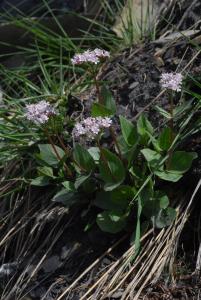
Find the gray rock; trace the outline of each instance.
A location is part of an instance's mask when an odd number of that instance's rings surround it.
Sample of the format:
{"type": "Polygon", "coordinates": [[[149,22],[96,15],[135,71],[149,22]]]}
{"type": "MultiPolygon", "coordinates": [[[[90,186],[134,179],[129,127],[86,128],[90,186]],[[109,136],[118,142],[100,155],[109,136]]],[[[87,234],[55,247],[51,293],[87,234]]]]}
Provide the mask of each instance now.
{"type": "Polygon", "coordinates": [[[18,263],[17,262],[14,262],[10,263],[6,263],[1,265],[0,268],[0,278],[5,278],[3,277],[11,276],[16,272],[18,265],[18,263]]]}
{"type": "Polygon", "coordinates": [[[66,246],[64,246],[63,248],[62,246],[61,253],[60,259],[62,260],[65,260],[68,256],[71,251],[71,249],[66,246]]]}
{"type": "Polygon", "coordinates": [[[139,84],[139,82],[133,82],[129,87],[129,89],[133,89],[137,87],[139,84]]]}
{"type": "Polygon", "coordinates": [[[46,287],[41,286],[37,281],[38,285],[38,286],[32,290],[30,292],[30,296],[33,298],[37,298],[41,299],[46,293],[47,292],[45,288],[46,287]]]}
{"type": "Polygon", "coordinates": [[[112,296],[112,299],[120,299],[122,297],[123,293],[123,289],[121,289],[117,290],[112,296]]]}
{"type": "Polygon", "coordinates": [[[49,273],[53,272],[59,268],[61,264],[61,262],[59,256],[54,255],[56,256],[51,256],[51,257],[46,259],[43,264],[42,267],[42,268],[45,273],[49,273]]]}

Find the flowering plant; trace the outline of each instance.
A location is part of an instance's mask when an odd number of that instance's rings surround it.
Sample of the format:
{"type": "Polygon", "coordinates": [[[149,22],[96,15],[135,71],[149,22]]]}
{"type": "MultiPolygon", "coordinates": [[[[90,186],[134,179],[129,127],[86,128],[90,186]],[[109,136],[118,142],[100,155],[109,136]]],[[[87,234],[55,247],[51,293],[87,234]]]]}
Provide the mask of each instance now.
{"type": "MultiPolygon", "coordinates": [[[[39,152],[36,157],[39,164],[38,171],[38,176],[31,181],[32,185],[44,186],[52,184],[56,185],[58,189],[52,200],[63,204],[69,207],[77,205],[85,207],[90,207],[85,214],[85,219],[90,218],[91,211],[95,207],[96,215],[95,219],[98,225],[102,230],[112,233],[116,233],[125,229],[130,230],[130,225],[134,231],[133,220],[136,220],[136,232],[140,230],[140,223],[144,220],[150,221],[154,226],[160,228],[168,225],[175,219],[176,211],[170,206],[171,202],[167,194],[158,188],[155,182],[163,181],[177,182],[191,166],[192,162],[197,156],[195,152],[189,153],[178,149],[179,143],[173,118],[178,117],[172,101],[173,93],[181,90],[182,74],[162,74],[161,81],[161,87],[167,89],[168,94],[171,89],[170,106],[170,111],[168,112],[161,108],[157,108],[160,113],[168,119],[168,124],[159,132],[155,131],[152,125],[143,113],[135,124],[123,116],[117,116],[115,100],[109,90],[104,86],[100,87],[99,83],[95,82],[98,100],[93,103],[91,109],[91,116],[74,120],[74,126],[69,128],[69,137],[67,142],[62,131],[58,132],[52,131],[50,119],[56,118],[59,114],[49,102],[42,101],[37,104],[27,105],[25,115],[27,119],[37,126],[41,126],[49,142],[48,144],[38,144],[39,152]]],[[[109,53],[103,50],[96,49],[92,51],[86,51],[82,54],[75,55],[72,60],[73,64],[89,63],[97,65],[101,58],[109,57],[109,53]]]]}

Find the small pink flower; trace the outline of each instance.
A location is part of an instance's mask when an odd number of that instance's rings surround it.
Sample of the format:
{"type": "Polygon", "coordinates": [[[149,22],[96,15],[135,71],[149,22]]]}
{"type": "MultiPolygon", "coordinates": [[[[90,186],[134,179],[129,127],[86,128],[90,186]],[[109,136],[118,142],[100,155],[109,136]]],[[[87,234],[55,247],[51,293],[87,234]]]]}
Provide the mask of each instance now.
{"type": "Polygon", "coordinates": [[[76,124],[72,132],[75,138],[78,138],[83,136],[87,139],[92,140],[100,133],[102,129],[108,128],[112,125],[112,121],[110,118],[106,117],[105,118],[99,117],[96,118],[90,117],[76,124]]]}
{"type": "Polygon", "coordinates": [[[97,49],[90,51],[92,50],[87,50],[84,52],[80,54],[75,54],[73,58],[71,60],[72,64],[77,65],[79,65],[85,63],[89,63],[98,64],[100,62],[100,58],[105,58],[110,56],[109,52],[107,51],[96,48],[97,49]]]}
{"type": "Polygon", "coordinates": [[[110,57],[110,53],[108,51],[104,50],[102,50],[97,48],[93,51],[98,58],[109,58],[110,57]]]}
{"type": "Polygon", "coordinates": [[[54,107],[49,103],[44,100],[43,100],[36,104],[32,104],[26,105],[26,110],[25,117],[29,120],[38,125],[46,123],[48,121],[49,117],[56,114],[54,107]]]}
{"type": "Polygon", "coordinates": [[[99,126],[103,128],[109,128],[112,124],[112,120],[108,117],[102,118],[100,117],[96,118],[98,119],[99,126]]]}
{"type": "Polygon", "coordinates": [[[178,92],[181,91],[182,82],[182,78],[183,78],[181,73],[164,73],[161,75],[161,79],[160,81],[162,88],[163,88],[171,90],[178,92]]]}

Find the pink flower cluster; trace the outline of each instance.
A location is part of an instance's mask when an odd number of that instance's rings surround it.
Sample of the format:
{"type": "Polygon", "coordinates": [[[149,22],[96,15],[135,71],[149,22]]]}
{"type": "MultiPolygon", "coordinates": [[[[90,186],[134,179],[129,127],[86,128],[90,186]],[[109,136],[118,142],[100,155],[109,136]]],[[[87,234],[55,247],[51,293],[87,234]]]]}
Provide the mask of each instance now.
{"type": "Polygon", "coordinates": [[[110,57],[110,53],[108,52],[109,51],[103,50],[96,48],[97,49],[90,51],[92,50],[87,50],[84,52],[80,54],[76,54],[71,60],[72,64],[77,65],[85,63],[92,63],[97,64],[99,63],[101,58],[105,58],[110,57]]]}
{"type": "Polygon", "coordinates": [[[73,130],[73,134],[75,138],[78,138],[82,136],[85,136],[87,139],[92,140],[100,133],[102,129],[111,127],[112,121],[109,117],[100,117],[92,118],[94,117],[89,117],[84,120],[80,122],[76,123],[76,124],[73,130]]]}
{"type": "Polygon", "coordinates": [[[43,100],[36,104],[32,104],[26,105],[26,110],[25,117],[29,120],[38,125],[46,123],[48,121],[49,117],[56,114],[55,110],[51,104],[44,100],[43,100]]]}
{"type": "Polygon", "coordinates": [[[160,81],[162,88],[163,88],[179,92],[180,90],[181,92],[182,80],[182,74],[180,73],[164,73],[161,75],[161,79],[160,81]]]}

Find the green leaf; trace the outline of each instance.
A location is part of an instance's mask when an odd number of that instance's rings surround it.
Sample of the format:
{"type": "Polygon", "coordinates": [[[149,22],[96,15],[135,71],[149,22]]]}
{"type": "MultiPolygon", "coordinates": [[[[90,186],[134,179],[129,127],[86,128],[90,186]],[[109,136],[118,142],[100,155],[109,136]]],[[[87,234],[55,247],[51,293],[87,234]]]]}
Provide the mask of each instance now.
{"type": "Polygon", "coordinates": [[[74,183],[69,181],[65,181],[63,182],[62,183],[62,184],[65,188],[66,190],[71,191],[75,191],[74,183]]]}
{"type": "Polygon", "coordinates": [[[98,215],[96,220],[98,225],[102,231],[112,233],[114,234],[117,233],[121,231],[125,228],[126,224],[126,218],[125,216],[112,211],[105,211],[102,213],[98,214],[98,215]]]}
{"type": "Polygon", "coordinates": [[[158,212],[158,203],[155,198],[154,196],[153,187],[149,185],[147,185],[140,193],[138,198],[141,200],[142,209],[142,213],[148,218],[149,218],[154,215],[155,215],[156,212],[158,212]]]}
{"type": "Polygon", "coordinates": [[[142,181],[143,180],[145,176],[144,171],[141,167],[142,166],[132,165],[133,166],[129,168],[129,172],[134,178],[140,180],[138,181],[142,181]]]}
{"type": "Polygon", "coordinates": [[[192,105],[192,101],[191,101],[188,99],[189,100],[175,107],[173,111],[174,118],[179,116],[181,115],[189,109],[190,109],[190,108],[192,105]]]}
{"type": "MultiPolygon", "coordinates": [[[[128,162],[128,168],[131,165],[133,161],[137,156],[139,152],[138,147],[137,149],[137,144],[133,145],[135,146],[129,146],[126,142],[122,135],[121,135],[117,137],[117,141],[122,155],[123,159],[128,162]]],[[[117,150],[115,146],[116,152],[117,150]]]]}
{"type": "Polygon", "coordinates": [[[170,147],[172,143],[171,138],[172,140],[172,133],[170,128],[168,127],[167,127],[163,129],[159,137],[158,142],[159,146],[162,150],[167,151],[170,147]]]}
{"type": "Polygon", "coordinates": [[[94,202],[95,205],[105,210],[110,210],[123,213],[127,208],[129,203],[133,198],[135,194],[134,190],[129,186],[121,186],[116,189],[112,191],[108,192],[102,191],[98,193],[97,192],[96,198],[94,202]]]}
{"type": "Polygon", "coordinates": [[[101,149],[101,157],[99,166],[100,174],[100,175],[102,179],[105,183],[104,188],[105,191],[110,191],[114,189],[118,186],[124,181],[125,177],[125,171],[124,166],[121,160],[114,154],[108,150],[106,149],[101,149]]]}
{"type": "Polygon", "coordinates": [[[167,195],[160,193],[159,196],[159,204],[161,209],[166,209],[168,207],[169,203],[169,199],[167,195]]]}
{"type": "Polygon", "coordinates": [[[168,170],[169,171],[165,170],[167,171],[154,171],[154,174],[158,176],[160,178],[164,180],[172,182],[176,182],[178,181],[182,178],[183,174],[176,172],[177,173],[173,172],[172,172],[168,170]]]}
{"type": "Polygon", "coordinates": [[[147,188],[145,188],[143,193],[140,194],[142,199],[143,210],[143,214],[148,218],[150,218],[153,216],[157,216],[158,214],[161,209],[165,209],[167,208],[169,204],[169,200],[166,194],[161,191],[155,191],[152,195],[150,192],[147,188]]]}
{"type": "Polygon", "coordinates": [[[49,185],[49,178],[45,176],[40,176],[36,178],[31,180],[31,185],[36,186],[40,186],[40,187],[49,185]]]}
{"type": "Polygon", "coordinates": [[[194,152],[188,153],[190,152],[181,151],[177,151],[173,153],[168,171],[181,174],[185,173],[191,166],[192,165],[192,161],[197,158],[197,154],[194,152]]]}
{"type": "Polygon", "coordinates": [[[128,145],[132,146],[136,144],[137,143],[139,138],[138,135],[137,128],[133,125],[134,124],[122,116],[120,116],[120,121],[121,129],[124,139],[128,145]]]}
{"type": "Polygon", "coordinates": [[[149,137],[150,140],[154,147],[154,148],[157,152],[161,152],[161,147],[160,149],[159,144],[155,136],[152,135],[148,133],[149,137]]]}
{"type": "Polygon", "coordinates": [[[63,189],[57,193],[53,198],[52,201],[54,202],[58,202],[63,204],[68,207],[72,206],[74,204],[79,200],[79,196],[78,193],[69,191],[70,190],[63,189]]]}
{"type": "Polygon", "coordinates": [[[82,175],[78,176],[75,182],[75,189],[78,189],[87,179],[88,181],[88,177],[89,178],[91,174],[87,174],[89,175],[82,175]]]}
{"type": "Polygon", "coordinates": [[[89,154],[91,155],[95,162],[98,162],[100,158],[100,149],[97,147],[90,147],[88,150],[89,154]]]}
{"type": "Polygon", "coordinates": [[[135,258],[138,253],[139,253],[140,247],[141,230],[141,224],[140,220],[142,211],[142,206],[141,199],[142,198],[138,197],[138,203],[137,201],[138,207],[137,218],[137,222],[135,234],[135,258]]]}
{"type": "Polygon", "coordinates": [[[45,166],[43,167],[38,167],[37,169],[40,174],[50,177],[55,178],[55,176],[53,174],[53,169],[51,167],[47,167],[45,166]]]}
{"type": "Polygon", "coordinates": [[[153,135],[154,131],[154,130],[151,124],[146,117],[142,114],[141,115],[138,120],[137,123],[137,130],[141,138],[141,143],[145,145],[146,145],[148,140],[150,139],[150,135],[153,135]]]}
{"type": "Polygon", "coordinates": [[[93,117],[97,117],[102,116],[100,117],[105,117],[113,115],[113,112],[109,109],[103,105],[99,103],[93,103],[92,107],[91,116],[93,117]]]}
{"type": "Polygon", "coordinates": [[[161,210],[156,218],[154,216],[153,221],[153,222],[157,228],[163,228],[172,224],[176,217],[176,210],[170,207],[166,208],[168,209],[162,210],[161,210]]]}
{"type": "Polygon", "coordinates": [[[88,194],[93,194],[97,189],[96,180],[93,179],[95,178],[90,177],[89,178],[85,180],[82,184],[82,188],[85,193],[88,194]]]}
{"type": "MultiPolygon", "coordinates": [[[[140,227],[141,236],[142,236],[147,233],[148,230],[150,226],[150,222],[148,221],[144,221],[142,222],[141,223],[141,229],[140,227]]],[[[134,245],[136,236],[136,231],[133,231],[132,235],[130,237],[130,245],[134,245]]],[[[135,253],[134,257],[136,257],[136,254],[138,253],[135,253]]]]}
{"type": "Polygon", "coordinates": [[[65,155],[65,152],[59,147],[55,145],[54,144],[54,149],[53,147],[51,144],[39,144],[40,153],[39,155],[40,159],[47,163],[49,165],[54,167],[58,166],[59,162],[60,162],[59,158],[58,158],[56,153],[57,152],[60,158],[63,159],[65,155]],[[56,151],[56,152],[54,150],[55,147],[56,151]]]}
{"type": "Polygon", "coordinates": [[[149,164],[152,167],[157,168],[159,165],[161,161],[162,157],[160,154],[153,150],[146,148],[148,149],[145,149],[141,150],[141,152],[144,156],[146,160],[149,164]]]}
{"type": "Polygon", "coordinates": [[[122,154],[123,155],[125,156],[126,159],[128,153],[132,148],[132,146],[128,145],[125,140],[123,136],[124,135],[118,135],[117,137],[117,141],[122,154]]]}
{"type": "Polygon", "coordinates": [[[169,120],[170,118],[171,120],[171,114],[162,108],[156,105],[155,108],[162,116],[169,120]]]}
{"type": "Polygon", "coordinates": [[[76,144],[74,148],[73,155],[75,161],[82,171],[89,173],[93,171],[95,167],[95,163],[92,157],[89,153],[85,148],[78,144],[76,144]]]}
{"type": "Polygon", "coordinates": [[[114,98],[111,92],[106,86],[102,86],[101,93],[101,94],[103,98],[104,106],[108,109],[110,110],[113,115],[116,113],[116,103],[114,98]]]}

